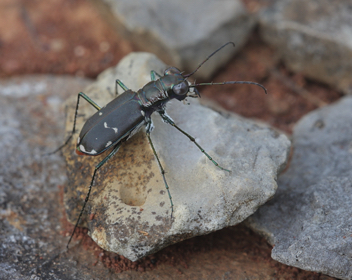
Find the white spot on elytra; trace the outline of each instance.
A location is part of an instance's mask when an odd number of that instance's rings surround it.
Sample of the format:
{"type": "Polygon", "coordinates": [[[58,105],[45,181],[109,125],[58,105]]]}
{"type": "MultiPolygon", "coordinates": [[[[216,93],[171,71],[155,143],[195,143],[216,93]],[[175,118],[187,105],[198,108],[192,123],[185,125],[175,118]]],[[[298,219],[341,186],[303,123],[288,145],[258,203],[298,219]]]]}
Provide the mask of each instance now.
{"type": "Polygon", "coordinates": [[[93,149],[89,152],[90,151],[86,151],[85,147],[82,145],[79,146],[80,150],[84,153],[91,154],[97,154],[97,152],[93,149]]]}
{"type": "Polygon", "coordinates": [[[142,116],[144,117],[145,116],[145,112],[142,110],[140,111],[142,116]]]}
{"type": "Polygon", "coordinates": [[[100,116],[104,113],[101,112],[99,112],[99,116],[100,116]]]}
{"type": "Polygon", "coordinates": [[[116,134],[118,132],[118,128],[114,127],[108,127],[107,123],[105,121],[104,124],[105,129],[106,128],[110,128],[114,130],[116,134]]]}
{"type": "Polygon", "coordinates": [[[105,147],[107,147],[111,145],[113,143],[111,141],[107,142],[107,143],[105,147]]]}

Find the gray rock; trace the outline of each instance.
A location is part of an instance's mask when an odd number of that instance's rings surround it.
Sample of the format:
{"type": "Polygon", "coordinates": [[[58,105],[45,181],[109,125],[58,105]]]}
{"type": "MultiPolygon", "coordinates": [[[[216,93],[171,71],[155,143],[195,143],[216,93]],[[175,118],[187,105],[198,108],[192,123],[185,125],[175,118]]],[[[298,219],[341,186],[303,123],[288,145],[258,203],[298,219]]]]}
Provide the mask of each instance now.
{"type": "Polygon", "coordinates": [[[62,236],[62,230],[60,226],[63,212],[60,204],[58,185],[63,185],[66,181],[64,160],[57,154],[50,156],[42,156],[47,152],[52,151],[62,143],[64,124],[64,111],[62,105],[66,98],[92,82],[88,80],[72,77],[41,75],[34,75],[0,80],[0,144],[1,148],[0,161],[0,279],[11,279],[15,280],[32,279],[99,279],[108,279],[109,270],[98,266],[93,271],[86,263],[93,263],[96,259],[94,255],[81,257],[81,263],[75,263],[78,253],[73,250],[60,254],[66,246],[67,238],[62,236]]]}
{"type": "Polygon", "coordinates": [[[272,252],[272,257],[280,262],[303,269],[319,272],[343,279],[352,279],[352,273],[352,141],[352,97],[346,97],[337,103],[315,111],[306,116],[296,125],[293,136],[294,154],[288,170],[279,177],[278,183],[280,187],[274,199],[259,209],[248,221],[249,225],[255,230],[265,235],[270,243],[275,245],[272,252]]]}
{"type": "Polygon", "coordinates": [[[235,52],[239,51],[246,41],[254,26],[255,20],[246,10],[241,1],[237,0],[207,1],[202,0],[190,1],[185,0],[179,1],[147,0],[130,1],[126,0],[97,0],[94,1],[103,15],[118,31],[131,41],[141,50],[151,52],[155,54],[168,64],[178,67],[183,70],[191,71],[210,54],[224,43],[231,41],[236,42],[236,48],[229,47],[217,54],[216,59],[212,59],[195,74],[199,77],[208,78],[218,68],[228,61],[235,52]]]}
{"type": "Polygon", "coordinates": [[[294,1],[288,0],[283,0],[270,7],[264,12],[260,14],[260,25],[261,35],[267,43],[275,47],[287,66],[292,70],[296,72],[301,72],[306,76],[331,85],[347,93],[352,93],[352,84],[351,80],[352,72],[352,8],[350,0],[337,0],[331,1],[327,0],[319,1],[309,0],[311,1],[301,0],[294,1]]]}
{"type": "MultiPolygon", "coordinates": [[[[174,218],[170,219],[170,202],[158,166],[145,136],[144,129],[122,145],[118,153],[99,170],[81,224],[89,228],[91,237],[104,249],[119,253],[133,261],[177,242],[194,236],[201,235],[241,222],[274,195],[277,187],[276,180],[278,172],[285,166],[290,143],[287,137],[267,127],[231,114],[226,117],[208,108],[199,105],[198,100],[189,100],[190,106],[174,100],[168,107],[168,112],[177,125],[196,138],[197,142],[221,165],[233,171],[229,173],[221,170],[212,164],[191,141],[171,126],[162,122],[158,114],[152,115],[155,127],[151,137],[164,168],[174,203],[174,218]]],[[[114,82],[116,78],[121,79],[127,87],[136,90],[150,81],[150,69],[162,73],[165,66],[153,55],[145,53],[133,53],[123,59],[117,67],[109,69],[100,75],[97,81],[86,89],[85,93],[100,105],[104,105],[113,98],[114,82]]],[[[75,223],[87,192],[94,166],[103,159],[105,155],[95,157],[77,156],[74,151],[78,135],[74,136],[64,153],[68,163],[69,185],[65,190],[65,204],[69,220],[75,223]]],[[[94,111],[87,102],[81,101],[77,126],[79,131],[83,123],[94,111]]],[[[76,97],[72,97],[68,103],[67,134],[71,131],[76,101],[76,97]]]]}

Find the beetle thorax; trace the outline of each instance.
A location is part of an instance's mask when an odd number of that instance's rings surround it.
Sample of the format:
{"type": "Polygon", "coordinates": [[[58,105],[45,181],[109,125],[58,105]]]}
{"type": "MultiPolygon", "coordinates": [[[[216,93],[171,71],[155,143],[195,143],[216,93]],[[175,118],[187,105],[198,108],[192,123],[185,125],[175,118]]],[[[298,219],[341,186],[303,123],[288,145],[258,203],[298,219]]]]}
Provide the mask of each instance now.
{"type": "MultiPolygon", "coordinates": [[[[164,76],[159,79],[155,81],[151,81],[138,91],[138,94],[140,101],[144,107],[150,107],[156,104],[166,103],[170,100],[175,98],[179,100],[183,100],[187,95],[188,90],[189,90],[187,81],[184,78],[180,73],[167,74],[167,69],[164,76]]],[[[178,70],[174,67],[173,71],[178,70]]]]}
{"type": "Polygon", "coordinates": [[[166,101],[168,99],[168,95],[167,91],[163,88],[162,83],[159,80],[150,82],[141,89],[138,92],[138,94],[143,106],[147,107],[151,106],[159,101],[164,100],[166,101]]]}

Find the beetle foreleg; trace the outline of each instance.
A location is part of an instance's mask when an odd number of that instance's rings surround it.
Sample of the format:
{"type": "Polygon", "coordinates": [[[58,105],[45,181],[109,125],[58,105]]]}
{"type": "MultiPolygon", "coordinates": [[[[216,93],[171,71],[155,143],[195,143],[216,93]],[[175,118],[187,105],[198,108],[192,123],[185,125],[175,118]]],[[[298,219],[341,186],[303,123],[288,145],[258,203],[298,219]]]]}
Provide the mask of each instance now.
{"type": "Polygon", "coordinates": [[[164,122],[168,123],[174,127],[191,140],[199,149],[208,159],[212,161],[213,164],[222,170],[226,171],[231,172],[231,171],[222,167],[202,148],[195,140],[195,138],[190,135],[177,126],[172,119],[168,117],[165,113],[159,112],[160,115],[164,121],[164,122]]]}
{"type": "Polygon", "coordinates": [[[170,122],[174,123],[173,119],[167,114],[165,110],[160,110],[162,111],[159,111],[160,116],[161,116],[164,123],[166,123],[170,124],[170,122]],[[163,117],[164,115],[165,117],[165,118],[163,117]]]}
{"type": "Polygon", "coordinates": [[[162,76],[155,71],[153,70],[151,70],[150,77],[151,75],[151,80],[154,81],[158,80],[156,78],[157,75],[159,77],[157,78],[162,78],[162,76]]]}
{"type": "Polygon", "coordinates": [[[83,206],[81,210],[78,218],[73,231],[67,244],[67,250],[70,243],[76,229],[78,225],[84,210],[87,203],[89,199],[90,194],[94,181],[96,173],[110,158],[116,154],[120,147],[122,143],[123,142],[119,142],[113,149],[100,163],[95,166],[95,168],[91,181],[83,206]]]}

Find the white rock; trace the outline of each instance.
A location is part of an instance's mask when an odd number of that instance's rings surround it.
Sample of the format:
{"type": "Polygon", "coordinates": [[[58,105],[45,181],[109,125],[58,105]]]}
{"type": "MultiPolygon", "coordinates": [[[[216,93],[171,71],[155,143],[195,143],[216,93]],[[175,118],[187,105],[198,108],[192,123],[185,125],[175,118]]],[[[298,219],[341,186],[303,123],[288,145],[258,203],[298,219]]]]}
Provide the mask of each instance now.
{"type": "MultiPolygon", "coordinates": [[[[153,115],[155,128],[152,134],[152,140],[166,173],[166,177],[174,204],[174,219],[170,219],[170,202],[157,164],[143,130],[126,142],[115,156],[99,170],[83,217],[84,223],[89,229],[92,237],[102,248],[119,253],[134,261],[174,243],[194,236],[201,235],[241,222],[274,195],[277,187],[276,177],[285,165],[290,144],[286,136],[264,126],[231,114],[226,117],[208,108],[199,105],[198,100],[189,100],[189,106],[175,100],[168,107],[168,113],[178,126],[196,138],[197,142],[222,166],[231,170],[231,174],[219,169],[187,138],[173,127],[162,122],[158,114],[153,115]],[[93,219],[89,219],[89,214],[95,214],[93,219]]],[[[113,97],[106,88],[114,89],[115,78],[121,79],[126,86],[136,91],[150,80],[149,74],[152,69],[162,73],[165,66],[153,55],[145,53],[133,53],[124,58],[116,69],[109,69],[99,76],[98,80],[84,92],[102,106],[113,97]]],[[[68,216],[71,222],[75,222],[86,195],[93,171],[92,166],[98,164],[104,156],[92,157],[77,156],[74,152],[77,135],[72,141],[65,153],[67,158],[70,183],[66,190],[65,200],[68,216]]],[[[68,115],[73,116],[76,98],[71,98],[68,115]]],[[[86,113],[85,119],[90,116],[83,105],[78,114],[86,113]]],[[[69,132],[72,128],[72,116],[66,126],[69,132]]],[[[79,118],[78,129],[82,124],[82,118],[79,118]]]]}

